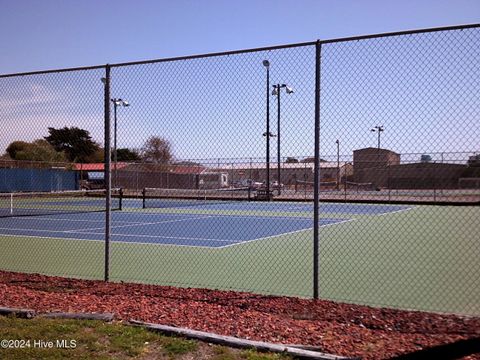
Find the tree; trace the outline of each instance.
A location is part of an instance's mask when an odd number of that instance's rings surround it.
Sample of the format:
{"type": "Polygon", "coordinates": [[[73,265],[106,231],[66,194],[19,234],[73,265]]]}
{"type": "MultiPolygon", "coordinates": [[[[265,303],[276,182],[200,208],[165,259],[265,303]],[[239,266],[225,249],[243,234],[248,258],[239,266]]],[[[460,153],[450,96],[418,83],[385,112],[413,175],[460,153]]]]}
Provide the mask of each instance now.
{"type": "Polygon", "coordinates": [[[55,162],[62,162],[66,161],[65,153],[61,152],[57,152],[46,140],[40,139],[34,141],[31,143],[20,141],[14,141],[7,147],[6,152],[12,160],[34,161],[55,162]]]}
{"type": "MultiPolygon", "coordinates": [[[[139,161],[142,159],[141,158],[137,150],[125,148],[120,148],[118,149],[117,150],[117,160],[120,161],[139,161]]],[[[113,158],[113,153],[112,156],[113,158]]]]}
{"type": "Polygon", "coordinates": [[[104,148],[98,148],[95,152],[90,155],[86,156],[83,160],[83,162],[88,163],[103,163],[105,158],[104,153],[105,152],[104,148]]]}
{"type": "Polygon", "coordinates": [[[480,154],[475,154],[477,155],[470,156],[467,162],[467,165],[470,167],[480,167],[480,154]]]}
{"type": "Polygon", "coordinates": [[[11,159],[15,160],[18,152],[26,150],[31,144],[27,142],[23,141],[13,141],[15,142],[10,143],[6,149],[6,154],[8,154],[9,155],[11,159]]]}
{"type": "Polygon", "coordinates": [[[432,158],[431,155],[426,154],[422,154],[424,155],[421,155],[420,162],[423,163],[428,163],[432,162],[432,158]]]}
{"type": "Polygon", "coordinates": [[[69,161],[86,162],[87,158],[95,153],[100,148],[98,144],[93,141],[88,131],[75,127],[66,127],[59,129],[49,127],[48,130],[50,135],[44,138],[49,143],[59,152],[64,151],[69,161]]]}
{"type": "Polygon", "coordinates": [[[162,138],[157,136],[150,136],[145,143],[142,149],[142,160],[146,162],[152,162],[156,164],[169,164],[173,157],[172,154],[171,145],[168,140],[162,138]]]}

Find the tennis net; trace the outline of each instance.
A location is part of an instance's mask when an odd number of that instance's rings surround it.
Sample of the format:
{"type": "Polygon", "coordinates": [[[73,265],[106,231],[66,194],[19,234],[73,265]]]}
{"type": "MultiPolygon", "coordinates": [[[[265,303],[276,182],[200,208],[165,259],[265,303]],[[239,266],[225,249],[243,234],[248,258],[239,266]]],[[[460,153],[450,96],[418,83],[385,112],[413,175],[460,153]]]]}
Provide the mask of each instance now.
{"type": "Polygon", "coordinates": [[[208,189],[175,189],[153,188],[144,188],[142,192],[143,202],[143,208],[177,208],[191,206],[201,206],[213,204],[251,200],[253,195],[253,190],[247,186],[242,188],[208,189]]]}
{"type": "MultiPolygon", "coordinates": [[[[308,190],[313,191],[314,187],[314,182],[297,180],[295,184],[295,188],[297,192],[300,191],[308,190]]],[[[337,182],[335,181],[330,181],[326,182],[321,182],[319,183],[319,187],[321,191],[326,190],[333,190],[337,188],[337,182]]]]}
{"type": "MultiPolygon", "coordinates": [[[[80,213],[93,212],[100,212],[106,210],[106,190],[79,190],[78,191],[44,192],[1,193],[0,194],[0,217],[35,216],[58,214],[80,213]]],[[[111,210],[121,210],[123,193],[121,189],[113,189],[111,195],[111,210]]]]}

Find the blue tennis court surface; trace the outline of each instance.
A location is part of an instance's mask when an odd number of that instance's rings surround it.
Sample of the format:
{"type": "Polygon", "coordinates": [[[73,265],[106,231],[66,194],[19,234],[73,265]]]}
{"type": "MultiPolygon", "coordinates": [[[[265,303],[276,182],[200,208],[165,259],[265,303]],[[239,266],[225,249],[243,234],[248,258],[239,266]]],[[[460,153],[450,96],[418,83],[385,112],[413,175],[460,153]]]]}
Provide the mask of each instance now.
{"type": "MultiPolygon", "coordinates": [[[[303,212],[309,213],[313,212],[313,206],[312,202],[245,202],[247,201],[204,202],[200,201],[185,202],[181,200],[171,199],[167,200],[163,199],[149,199],[146,207],[157,208],[169,208],[178,209],[187,207],[193,209],[217,210],[226,211],[260,211],[283,212],[290,212],[294,213],[303,212]]],[[[411,206],[371,204],[332,203],[331,203],[320,203],[320,213],[366,215],[378,215],[410,209],[411,206]]],[[[124,199],[123,203],[125,207],[137,208],[142,206],[137,200],[131,199],[124,199]]]]}
{"type": "MultiPolygon", "coordinates": [[[[258,215],[202,213],[174,213],[131,211],[112,211],[111,242],[139,244],[153,244],[219,248],[296,233],[313,229],[313,217],[287,216],[289,212],[311,211],[311,205],[298,203],[238,203],[213,204],[197,208],[212,210],[250,210],[259,211],[258,215]],[[260,211],[279,211],[286,212],[286,216],[263,216],[260,211]]],[[[104,213],[87,213],[65,214],[60,213],[41,216],[25,216],[0,218],[0,236],[19,236],[39,238],[57,238],[69,240],[105,241],[104,213]]],[[[320,226],[327,226],[341,223],[352,220],[347,214],[369,214],[378,215],[410,209],[404,206],[351,205],[341,204],[322,204],[322,207],[328,206],[331,212],[340,212],[347,215],[343,218],[320,218],[320,226]]],[[[324,207],[322,212],[328,211],[324,207]]]]}
{"type": "MultiPolygon", "coordinates": [[[[312,218],[278,217],[261,217],[226,215],[168,214],[145,214],[126,212],[113,212],[112,217],[112,230],[111,241],[117,242],[174,245],[218,248],[307,230],[312,228],[312,218]]],[[[54,238],[103,241],[105,235],[104,216],[100,213],[86,213],[84,214],[73,214],[4,218],[0,219],[0,233],[4,235],[54,238]]],[[[347,219],[321,219],[322,226],[343,222],[347,219]]]]}

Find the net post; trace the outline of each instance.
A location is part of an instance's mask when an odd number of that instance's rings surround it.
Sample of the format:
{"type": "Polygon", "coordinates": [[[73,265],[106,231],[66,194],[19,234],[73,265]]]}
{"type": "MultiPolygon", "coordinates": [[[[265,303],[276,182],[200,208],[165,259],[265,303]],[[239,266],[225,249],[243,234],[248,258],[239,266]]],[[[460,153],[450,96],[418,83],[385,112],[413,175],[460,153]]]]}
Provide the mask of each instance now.
{"type": "Polygon", "coordinates": [[[315,128],[314,171],[314,214],[313,218],[314,223],[313,225],[314,229],[313,244],[313,299],[319,299],[319,205],[320,197],[319,199],[320,159],[320,90],[321,43],[318,39],[316,43],[315,72],[315,128]]]}
{"type": "Polygon", "coordinates": [[[123,208],[123,197],[124,193],[123,192],[123,188],[119,188],[119,210],[121,211],[123,208]]]}
{"type": "Polygon", "coordinates": [[[110,131],[111,133],[110,124],[110,64],[105,64],[105,77],[103,81],[104,83],[104,128],[105,132],[104,137],[105,158],[104,165],[104,174],[106,194],[105,230],[105,244],[104,277],[104,281],[109,281],[110,259],[110,246],[111,224],[111,168],[110,170],[111,162],[111,156],[110,131]]]}
{"type": "Polygon", "coordinates": [[[145,209],[146,207],[146,188],[143,188],[142,191],[142,208],[145,209]]]}

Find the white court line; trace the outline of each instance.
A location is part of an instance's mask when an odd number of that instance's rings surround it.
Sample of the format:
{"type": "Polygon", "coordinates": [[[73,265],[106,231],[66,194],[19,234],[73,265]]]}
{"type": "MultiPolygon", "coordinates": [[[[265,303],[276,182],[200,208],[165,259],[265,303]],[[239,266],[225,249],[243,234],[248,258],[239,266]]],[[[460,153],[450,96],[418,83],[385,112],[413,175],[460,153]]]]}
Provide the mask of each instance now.
{"type": "MultiPolygon", "coordinates": [[[[230,214],[224,214],[208,213],[208,212],[203,215],[210,215],[213,217],[225,217],[244,218],[271,219],[278,219],[301,220],[309,220],[313,221],[313,213],[311,217],[293,216],[288,216],[262,215],[254,214],[250,215],[230,214]]],[[[134,214],[142,216],[158,216],[164,215],[173,216],[200,215],[196,213],[166,213],[162,212],[154,213],[138,213],[134,211],[124,211],[115,214],[134,214]]],[[[231,211],[236,211],[235,209],[231,211]]]]}
{"type": "Polygon", "coordinates": [[[408,208],[395,211],[390,212],[386,212],[379,214],[375,215],[377,216],[380,216],[389,215],[402,212],[408,211],[413,209],[417,207],[415,206],[410,206],[412,207],[408,207],[408,208]]]}
{"type": "MultiPolygon", "coordinates": [[[[199,240],[203,241],[222,242],[229,242],[233,244],[223,246],[215,247],[199,245],[167,244],[147,242],[117,241],[113,240],[112,243],[138,244],[142,244],[160,246],[180,246],[198,248],[221,249],[234,246],[241,245],[246,243],[260,240],[264,240],[281,236],[294,234],[296,233],[308,231],[314,228],[310,227],[289,232],[272,235],[265,237],[257,238],[249,240],[235,240],[217,239],[199,238],[177,237],[146,235],[113,234],[110,235],[126,237],[156,238],[160,239],[164,238],[169,239],[199,240]]],[[[99,239],[67,238],[58,238],[38,236],[22,235],[0,234],[0,236],[23,237],[68,240],[95,241],[104,242],[104,239],[99,239]]],[[[23,231],[29,232],[34,231],[49,233],[60,233],[67,234],[72,233],[72,230],[65,231],[51,230],[24,229],[8,228],[0,228],[0,230],[23,231]]],[[[320,225],[320,227],[324,227],[352,221],[356,219],[348,219],[346,220],[338,221],[328,224],[320,225]]],[[[78,234],[100,235],[104,235],[104,233],[84,232],[78,234]]],[[[174,220],[175,221],[180,221],[189,220],[193,218],[174,220]]],[[[199,217],[201,218],[207,218],[209,217],[199,217]]]]}
{"type": "MultiPolygon", "coordinates": [[[[111,229],[117,228],[135,226],[139,226],[161,224],[180,222],[192,220],[199,220],[211,218],[219,218],[224,217],[246,219],[257,218],[257,220],[270,219],[285,219],[289,221],[313,221],[313,218],[294,217],[280,216],[253,216],[235,215],[213,214],[208,215],[206,214],[201,216],[195,217],[191,217],[182,219],[170,220],[166,220],[154,222],[146,222],[128,223],[128,225],[112,226],[111,229]]],[[[82,232],[92,230],[101,230],[105,228],[100,226],[99,228],[91,228],[70,230],[66,232],[73,232],[80,231],[82,232]]],[[[172,215],[185,216],[189,214],[166,214],[168,215],[172,215]]],[[[113,221],[114,224],[117,221],[113,221]]]]}
{"type": "MultiPolygon", "coordinates": [[[[171,239],[194,240],[208,241],[227,242],[238,242],[238,240],[213,239],[207,238],[201,238],[179,237],[164,236],[152,235],[142,235],[120,234],[112,233],[111,236],[133,237],[154,238],[163,239],[161,238],[171,239]]],[[[12,228],[0,228],[0,230],[23,231],[36,231],[48,233],[60,233],[65,234],[71,233],[71,231],[47,230],[20,229],[12,228]]],[[[99,233],[95,232],[83,232],[78,234],[87,235],[106,235],[103,232],[99,233]]],[[[0,234],[0,236],[23,236],[23,235],[0,234]]],[[[62,238],[65,239],[77,239],[75,238],[62,238]]],[[[130,243],[137,243],[135,242],[127,242],[130,243]]],[[[104,241],[103,239],[97,241],[104,241]]],[[[30,237],[35,237],[34,235],[30,237]]],[[[112,242],[117,242],[116,240],[112,242]]],[[[24,235],[29,236],[31,235],[24,235]]]]}
{"type": "MultiPolygon", "coordinates": [[[[71,231],[65,231],[67,230],[62,231],[58,230],[52,230],[34,229],[15,228],[0,228],[0,230],[7,230],[16,231],[35,232],[43,232],[62,233],[68,233],[71,231]]],[[[0,236],[3,236],[5,234],[0,234],[0,236]]],[[[6,233],[5,235],[7,235],[6,233]]]]}
{"type": "MultiPolygon", "coordinates": [[[[172,223],[185,221],[190,220],[195,220],[208,218],[215,217],[213,216],[203,216],[201,217],[188,218],[184,219],[169,220],[154,222],[148,222],[131,223],[127,225],[113,226],[111,226],[111,229],[117,228],[128,227],[139,226],[152,225],[159,224],[172,223]]],[[[100,227],[102,228],[92,228],[80,229],[65,231],[66,233],[79,231],[81,232],[93,230],[102,230],[106,228],[104,227],[100,227]]]]}
{"type": "MultiPolygon", "coordinates": [[[[55,218],[46,218],[42,216],[13,216],[11,217],[7,217],[4,219],[11,219],[28,220],[32,220],[53,221],[74,222],[88,222],[97,223],[95,222],[105,223],[105,219],[94,220],[84,219],[77,219],[55,218]]],[[[137,222],[132,222],[120,220],[118,221],[114,221],[116,222],[129,224],[134,224],[137,222]]]]}
{"type": "MultiPolygon", "coordinates": [[[[285,235],[289,235],[313,229],[313,227],[309,227],[311,228],[307,228],[290,232],[278,234],[279,235],[273,235],[265,237],[248,240],[246,241],[238,242],[234,244],[218,247],[218,249],[222,249],[224,248],[236,246],[255,241],[264,240],[268,239],[285,235]]],[[[348,222],[355,221],[355,219],[347,219],[345,220],[344,220],[327,224],[321,225],[318,227],[326,227],[328,226],[340,224],[348,222]]]]}
{"type": "MultiPolygon", "coordinates": [[[[139,237],[143,238],[170,239],[193,240],[208,241],[221,242],[225,242],[236,243],[240,240],[217,239],[206,238],[196,237],[198,238],[192,237],[171,236],[155,235],[140,235],[124,234],[120,233],[120,234],[113,233],[110,235],[114,236],[129,237],[135,237],[133,238],[139,237]]],[[[83,234],[98,235],[104,235],[104,233],[86,232],[81,233],[83,234]]],[[[128,243],[137,243],[134,241],[130,242],[128,243]]],[[[118,241],[114,241],[112,242],[116,242],[118,241]]],[[[153,243],[148,243],[151,244],[153,243]]]]}

